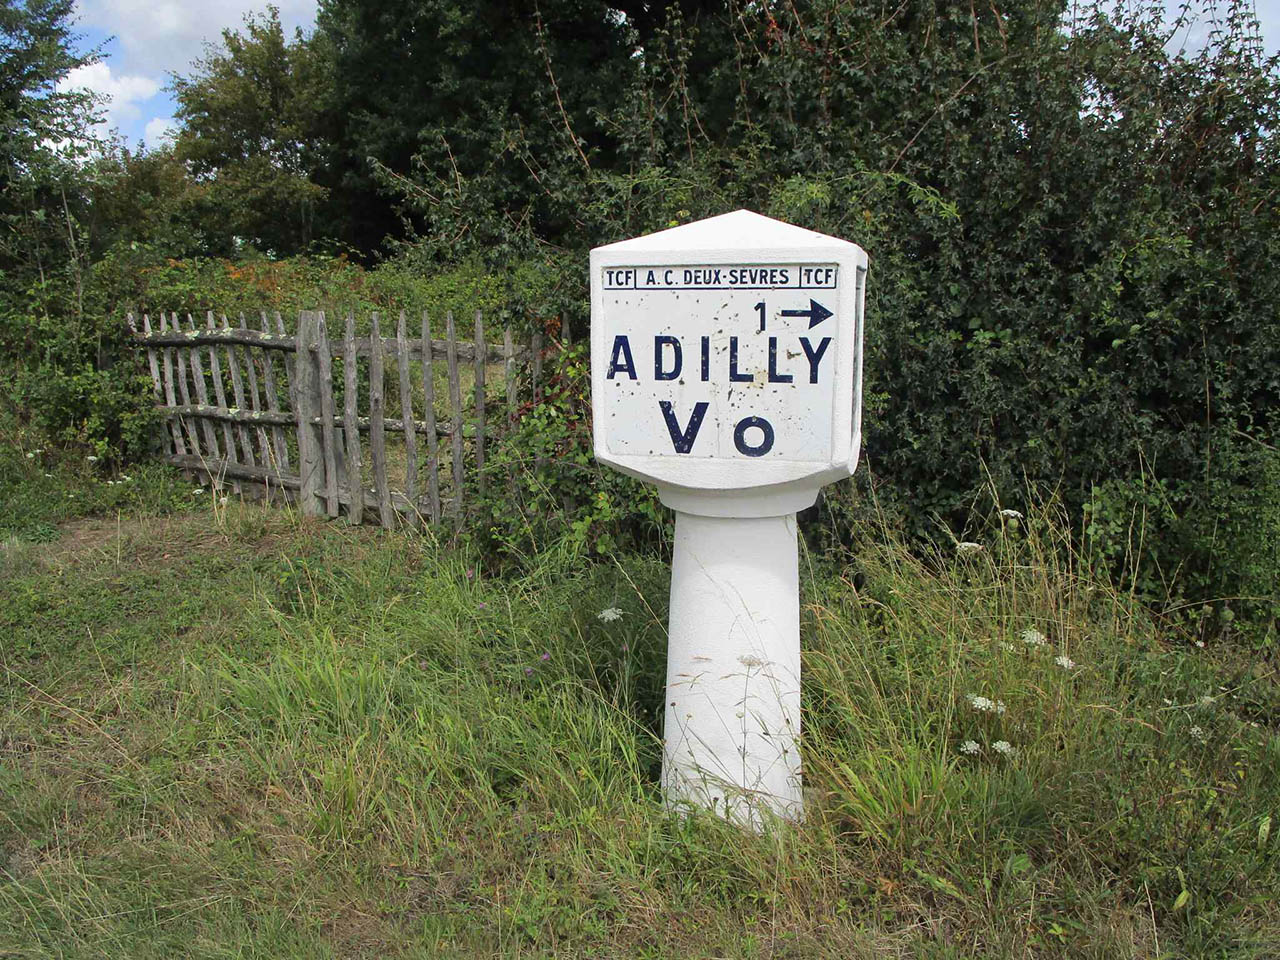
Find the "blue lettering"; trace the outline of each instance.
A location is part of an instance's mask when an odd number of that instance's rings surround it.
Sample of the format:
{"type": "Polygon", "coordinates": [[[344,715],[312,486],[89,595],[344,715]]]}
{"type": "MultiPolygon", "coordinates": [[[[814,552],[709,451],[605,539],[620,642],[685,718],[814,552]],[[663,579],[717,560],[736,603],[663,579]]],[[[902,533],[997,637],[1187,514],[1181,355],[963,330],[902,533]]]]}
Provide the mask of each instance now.
{"type": "Polygon", "coordinates": [[[789,374],[781,374],[777,372],[777,360],[778,348],[777,337],[769,336],[768,363],[768,378],[770,383],[789,383],[793,382],[793,376],[789,374]]]}
{"type": "Polygon", "coordinates": [[[754,379],[751,373],[738,373],[738,338],[731,335],[730,340],[729,367],[729,378],[731,382],[750,382],[754,379]]]}
{"type": "Polygon", "coordinates": [[[710,338],[704,335],[701,339],[701,382],[709,382],[710,350],[710,338]]]}
{"type": "Polygon", "coordinates": [[[815,351],[807,338],[801,337],[800,341],[809,363],[810,373],[809,382],[815,385],[818,381],[818,371],[819,365],[831,341],[830,337],[823,338],[815,351]]]}
{"type": "Polygon", "coordinates": [[[634,363],[628,339],[625,335],[616,335],[609,368],[606,379],[614,379],[619,372],[626,372],[632,380],[638,379],[634,369],[634,363]]]}
{"type": "Polygon", "coordinates": [[[675,452],[679,454],[685,454],[689,453],[695,441],[710,403],[704,401],[696,403],[687,427],[681,430],[675,415],[671,401],[661,400],[659,404],[668,428],[675,452]]]}
{"type": "Polygon", "coordinates": [[[671,336],[660,335],[655,337],[654,356],[654,378],[658,381],[666,381],[678,379],[682,369],[682,348],[678,339],[671,336]],[[668,345],[674,348],[673,367],[669,370],[664,370],[663,363],[663,347],[668,345]]]}
{"type": "Polygon", "coordinates": [[[759,457],[769,452],[774,444],[775,434],[772,426],[765,418],[751,416],[744,418],[735,426],[734,441],[737,450],[745,456],[754,457],[759,457]],[[747,443],[745,437],[745,431],[753,427],[759,429],[763,435],[759,444],[753,446],[747,443]]]}

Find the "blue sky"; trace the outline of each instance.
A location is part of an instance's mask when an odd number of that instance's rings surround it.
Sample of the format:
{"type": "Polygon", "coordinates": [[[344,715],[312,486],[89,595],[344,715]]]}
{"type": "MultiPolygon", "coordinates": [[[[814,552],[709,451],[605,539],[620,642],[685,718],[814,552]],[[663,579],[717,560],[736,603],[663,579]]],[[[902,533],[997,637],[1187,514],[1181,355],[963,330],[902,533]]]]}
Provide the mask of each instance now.
{"type": "MultiPolygon", "coordinates": [[[[106,96],[104,130],[118,130],[132,147],[140,140],[155,145],[173,124],[174,101],[164,89],[171,73],[188,74],[191,63],[202,55],[205,43],[220,41],[222,29],[241,27],[245,13],[265,11],[265,0],[77,0],[75,31],[81,35],[80,46],[83,51],[102,46],[103,60],[77,71],[66,85],[90,89],[106,96]]],[[[299,26],[309,30],[314,24],[317,0],[274,0],[287,31],[299,26]]]]}
{"type": "MultiPolygon", "coordinates": [[[[106,96],[104,131],[118,130],[132,146],[142,141],[155,146],[173,126],[173,100],[164,89],[172,72],[187,73],[193,60],[201,56],[205,42],[218,42],[223,29],[240,27],[245,13],[265,10],[266,2],[255,0],[78,0],[76,6],[82,50],[102,45],[103,61],[79,70],[68,85],[90,89],[106,96]]],[[[1280,0],[1255,0],[1268,53],[1280,50],[1280,0]]],[[[287,30],[314,25],[317,0],[275,0],[287,30]]],[[[1202,20],[1189,30],[1185,43],[1192,48],[1202,41],[1208,27],[1202,20]]],[[[1175,0],[1165,0],[1166,6],[1175,13],[1180,4],[1175,0]]],[[[1204,0],[1192,0],[1193,9],[1205,9],[1204,0]]]]}

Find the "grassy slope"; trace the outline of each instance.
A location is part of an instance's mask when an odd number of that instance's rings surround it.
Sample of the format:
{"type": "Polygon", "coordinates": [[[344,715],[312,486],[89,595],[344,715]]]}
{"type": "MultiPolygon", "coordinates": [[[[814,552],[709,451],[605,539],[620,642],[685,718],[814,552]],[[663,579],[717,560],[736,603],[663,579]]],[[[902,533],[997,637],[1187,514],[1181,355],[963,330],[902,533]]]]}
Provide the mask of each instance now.
{"type": "Polygon", "coordinates": [[[0,556],[0,955],[31,957],[619,956],[660,957],[1277,956],[1280,946],[1280,766],[1280,702],[1272,673],[1232,652],[1186,648],[1045,545],[1052,534],[1006,526],[977,557],[920,564],[884,537],[867,539],[856,573],[811,569],[804,584],[809,818],[802,827],[755,839],[720,823],[666,818],[656,796],[667,567],[636,556],[591,566],[552,551],[521,579],[485,580],[463,554],[417,538],[323,524],[232,502],[224,509],[159,473],[119,488],[8,449],[0,461],[0,499],[27,498],[0,556]],[[92,511],[120,510],[45,545],[49,524],[72,516],[67,489],[92,511]],[[1004,714],[974,710],[971,694],[1004,702],[1004,714]],[[626,611],[619,623],[601,623],[594,614],[611,605],[626,611]],[[1022,642],[1028,628],[1048,637],[1043,648],[1022,642]]]}

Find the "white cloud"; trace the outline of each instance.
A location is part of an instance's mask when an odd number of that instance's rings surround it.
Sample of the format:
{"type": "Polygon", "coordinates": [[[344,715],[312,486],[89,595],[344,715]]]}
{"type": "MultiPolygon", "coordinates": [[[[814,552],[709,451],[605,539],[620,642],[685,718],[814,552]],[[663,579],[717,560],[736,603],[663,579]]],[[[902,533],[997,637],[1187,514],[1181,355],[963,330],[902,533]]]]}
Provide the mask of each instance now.
{"type": "MultiPolygon", "coordinates": [[[[77,0],[76,9],[80,27],[101,31],[118,39],[119,49],[113,56],[120,69],[150,75],[164,75],[170,72],[187,73],[193,61],[203,56],[205,42],[219,43],[223,28],[241,29],[245,13],[264,14],[266,0],[122,0],[77,0]]],[[[282,23],[290,33],[295,26],[309,28],[314,24],[317,0],[276,0],[282,23]]]]}
{"type": "Polygon", "coordinates": [[[148,99],[159,91],[161,85],[158,79],[139,75],[115,75],[107,62],[97,62],[78,67],[69,72],[59,83],[61,89],[86,88],[123,102],[130,102],[148,99]]]}
{"type": "Polygon", "coordinates": [[[162,84],[160,78],[136,74],[116,74],[107,62],[97,62],[78,67],[68,73],[58,84],[59,91],[86,90],[102,96],[104,117],[100,132],[128,127],[134,124],[141,116],[140,104],[152,98],[160,91],[162,84]]]}
{"type": "Polygon", "coordinates": [[[159,146],[166,141],[171,140],[178,128],[176,121],[171,117],[155,117],[148,121],[144,129],[143,139],[147,146],[154,148],[159,146]]]}

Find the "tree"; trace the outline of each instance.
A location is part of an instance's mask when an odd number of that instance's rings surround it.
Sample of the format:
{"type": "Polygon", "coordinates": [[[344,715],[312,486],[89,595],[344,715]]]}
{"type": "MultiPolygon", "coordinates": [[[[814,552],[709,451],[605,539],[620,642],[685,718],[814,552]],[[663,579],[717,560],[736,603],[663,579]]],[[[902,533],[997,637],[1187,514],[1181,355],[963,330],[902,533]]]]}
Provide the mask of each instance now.
{"type": "Polygon", "coordinates": [[[58,85],[73,69],[96,61],[96,53],[76,54],[72,48],[74,38],[69,26],[74,0],[2,0],[0,7],[0,230],[0,266],[9,285],[25,283],[30,273],[41,279],[65,256],[77,254],[77,240],[67,212],[59,224],[55,200],[74,176],[76,161],[84,158],[91,141],[88,131],[95,118],[93,97],[83,92],[59,90],[58,85]]]}
{"type": "MultiPolygon", "coordinates": [[[[833,0],[726,1],[719,9],[651,11],[648,37],[640,38],[629,17],[609,19],[612,54],[593,72],[533,11],[531,33],[486,47],[469,13],[444,18],[444,5],[415,4],[438,15],[421,32],[440,63],[421,69],[408,57],[404,76],[441,74],[426,86],[434,101],[419,108],[373,99],[355,127],[403,145],[418,137],[417,165],[401,183],[422,228],[424,259],[464,249],[538,257],[561,268],[562,305],[581,310],[586,300],[582,267],[589,246],[743,206],[862,243],[869,251],[867,458],[914,535],[961,534],[979,497],[1022,497],[1026,482],[1057,491],[1076,519],[1087,516],[1088,549],[1135,571],[1147,597],[1167,596],[1173,570],[1187,596],[1249,594],[1262,617],[1279,617],[1280,456],[1274,411],[1280,403],[1280,342],[1274,304],[1280,301],[1280,151],[1280,69],[1264,57],[1247,3],[1231,2],[1210,45],[1185,57],[1170,54],[1158,5],[1080,6],[1060,0],[1017,0],[986,6],[907,0],[884,7],[833,0]],[[487,49],[496,60],[472,67],[467,52],[487,49]],[[503,76],[520,76],[519,94],[504,92],[503,76]],[[611,90],[592,89],[607,69],[611,90]]],[[[358,35],[370,44],[338,52],[370,58],[379,20],[371,5],[332,0],[325,10],[364,11],[358,35]]]]}
{"type": "Polygon", "coordinates": [[[243,32],[224,30],[220,47],[210,45],[190,76],[174,76],[170,86],[178,103],[177,116],[182,125],[175,141],[176,155],[187,164],[196,182],[202,219],[225,254],[244,244],[279,256],[305,250],[313,239],[330,234],[326,202],[330,191],[323,181],[327,142],[325,127],[331,115],[331,58],[324,39],[297,34],[287,42],[276,7],[268,7],[265,16],[247,15],[243,32]]]}
{"type": "MultiPolygon", "coordinates": [[[[335,49],[335,96],[339,121],[334,154],[354,243],[367,250],[401,230],[387,193],[408,193],[427,202],[410,207],[413,225],[449,249],[464,241],[479,249],[503,249],[513,229],[540,236],[557,235],[573,228],[556,194],[561,167],[586,171],[614,164],[616,140],[606,121],[622,107],[632,87],[638,34],[630,17],[605,0],[482,0],[464,5],[446,0],[419,0],[394,6],[368,0],[323,0],[317,25],[335,49]],[[484,210],[487,222],[472,216],[467,224],[443,215],[454,209],[484,210]]],[[[634,4],[635,8],[665,9],[668,4],[634,4]]],[[[690,8],[714,6],[702,0],[690,8]]]]}

